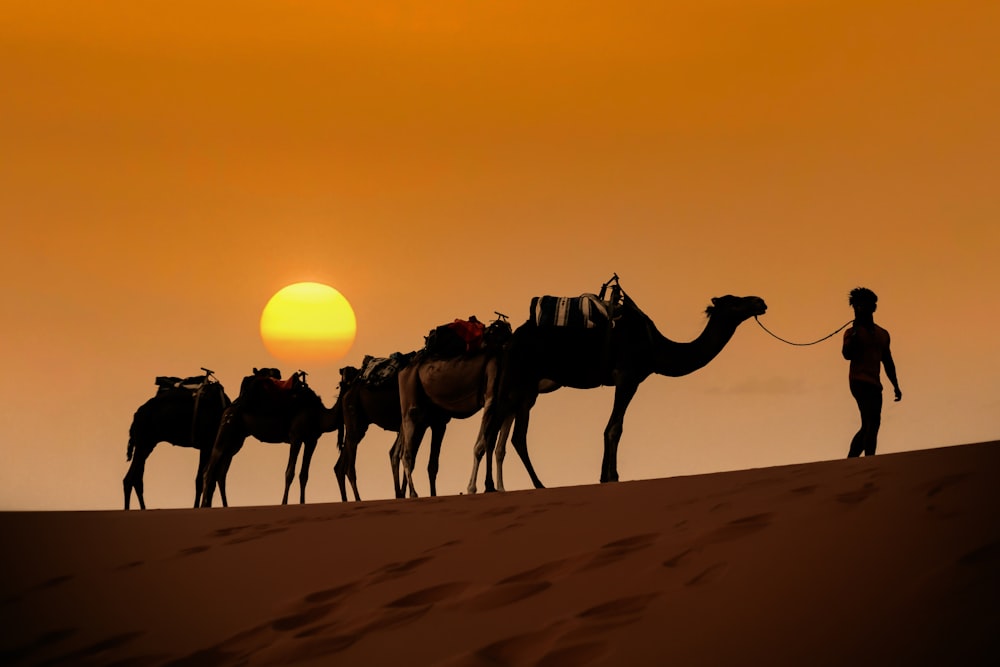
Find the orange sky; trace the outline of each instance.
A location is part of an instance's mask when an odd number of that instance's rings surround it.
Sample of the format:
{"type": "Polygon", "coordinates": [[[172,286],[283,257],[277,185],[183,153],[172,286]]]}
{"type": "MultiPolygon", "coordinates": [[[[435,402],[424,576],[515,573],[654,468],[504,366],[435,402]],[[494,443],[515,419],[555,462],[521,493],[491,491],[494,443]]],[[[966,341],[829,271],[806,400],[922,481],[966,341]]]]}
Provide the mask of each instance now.
{"type": "MultiPolygon", "coordinates": [[[[335,2],[18,3],[0,20],[0,204],[4,326],[0,482],[0,509],[118,508],[131,413],[153,393],[155,375],[186,375],[211,366],[232,393],[252,366],[273,365],[256,331],[261,308],[287,283],[315,279],[336,286],[356,307],[359,337],[344,363],[418,347],[432,326],[474,313],[487,320],[495,309],[523,322],[531,296],[595,291],[613,272],[666,336],[683,341],[698,335],[709,298],[727,293],[762,295],[771,307],[763,322],[787,339],[814,340],[851,318],[845,293],[860,283],[880,293],[877,320],[891,331],[905,401],[885,404],[880,453],[1000,437],[1000,343],[996,334],[1000,203],[995,186],[1000,160],[1000,7],[994,2],[834,2],[703,0],[696,2],[394,2],[374,8],[335,2]]],[[[618,465],[623,480],[840,458],[858,424],[837,341],[796,349],[772,340],[750,321],[711,365],[684,379],[647,379],[629,410],[618,465]]],[[[611,389],[545,395],[534,412],[529,440],[536,470],[549,486],[597,481],[611,389]]],[[[287,447],[249,441],[232,466],[229,496],[234,505],[279,501],[287,447]]],[[[189,506],[196,453],[162,444],[147,465],[146,498],[150,507],[189,506]]],[[[445,440],[438,487],[443,494],[464,490],[478,418],[454,424],[445,440]]],[[[393,436],[373,430],[362,444],[358,466],[363,497],[391,495],[386,453],[393,436]]],[[[335,440],[327,435],[313,460],[310,501],[335,500],[335,440]]],[[[329,405],[334,400],[337,365],[310,369],[310,382],[329,405]]],[[[529,485],[518,460],[508,459],[507,487],[529,485]]],[[[427,493],[424,450],[418,489],[427,493]]]]}

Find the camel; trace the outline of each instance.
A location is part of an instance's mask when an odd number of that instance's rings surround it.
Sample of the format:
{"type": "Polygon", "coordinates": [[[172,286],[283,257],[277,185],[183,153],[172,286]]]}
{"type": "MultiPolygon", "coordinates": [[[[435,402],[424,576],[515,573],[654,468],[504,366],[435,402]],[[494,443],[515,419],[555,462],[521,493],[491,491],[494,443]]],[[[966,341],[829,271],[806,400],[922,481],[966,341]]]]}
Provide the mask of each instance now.
{"type": "MultiPolygon", "coordinates": [[[[487,328],[473,316],[466,321],[456,320],[451,324],[439,326],[425,338],[425,346],[408,365],[400,370],[398,376],[401,422],[398,446],[393,451],[401,459],[404,475],[403,485],[395,484],[399,498],[408,486],[411,498],[417,496],[412,476],[414,461],[424,433],[435,420],[470,417],[481,409],[491,405],[499,370],[498,359],[511,336],[511,328],[504,314],[497,312],[497,318],[487,328]]],[[[433,444],[428,466],[432,495],[436,493],[435,483],[440,443],[433,444]]],[[[475,452],[487,450],[484,440],[486,422],[482,421],[474,452],[473,490],[478,457],[475,452]]],[[[396,476],[398,467],[394,458],[393,471],[396,476]]]]}
{"type": "Polygon", "coordinates": [[[338,411],[324,406],[322,400],[305,382],[305,372],[297,371],[289,380],[281,381],[277,369],[254,369],[253,375],[244,378],[239,396],[223,414],[209,462],[204,473],[204,485],[201,507],[211,507],[215,485],[222,482],[234,456],[242,447],[246,438],[252,436],[263,443],[290,443],[289,458],[285,473],[285,483],[282,504],[287,504],[299,453],[304,445],[303,459],[299,475],[300,503],[304,503],[311,459],[320,435],[342,429],[342,422],[338,411]]]}
{"type": "MultiPolygon", "coordinates": [[[[394,493],[397,498],[403,497],[408,487],[404,478],[402,487],[400,483],[400,467],[402,456],[402,442],[399,434],[401,423],[399,388],[398,382],[391,382],[376,388],[361,379],[361,371],[354,367],[343,367],[341,371],[340,393],[334,409],[343,410],[344,438],[339,444],[342,453],[334,467],[343,501],[347,501],[346,480],[351,482],[355,500],[360,500],[357,487],[355,467],[357,448],[370,426],[374,425],[397,434],[389,453],[394,485],[394,493]]],[[[436,479],[440,450],[449,416],[436,412],[429,426],[431,433],[431,454],[428,462],[431,496],[436,496],[436,479]]],[[[498,444],[495,450],[498,490],[503,491],[502,467],[507,439],[513,417],[501,427],[498,444]]],[[[476,482],[479,464],[486,449],[484,442],[478,442],[474,454],[474,465],[468,492],[472,494],[476,493],[476,482]]]]}
{"type": "MultiPolygon", "coordinates": [[[[416,454],[425,431],[436,420],[471,417],[481,409],[490,405],[498,372],[497,353],[485,349],[474,353],[468,353],[452,358],[442,359],[420,353],[408,366],[399,371],[398,380],[401,422],[397,452],[402,463],[404,478],[401,486],[396,483],[397,497],[401,497],[408,486],[412,497],[418,497],[411,477],[416,454]]],[[[440,442],[433,441],[428,470],[432,495],[436,492],[435,483],[440,442]]],[[[485,432],[482,427],[474,448],[486,451],[486,444],[483,440],[485,432]]],[[[394,477],[399,468],[393,462],[394,477]]]]}
{"type": "Polygon", "coordinates": [[[495,401],[485,416],[486,468],[485,490],[494,491],[491,466],[492,451],[501,425],[513,414],[516,420],[510,440],[525,466],[535,488],[543,488],[528,457],[527,436],[530,412],[538,396],[540,380],[546,379],[557,385],[584,389],[612,385],[615,389],[612,412],[604,432],[604,451],[600,479],[602,483],[618,481],[617,452],[626,411],[640,384],[652,374],[676,377],[687,375],[707,365],[721,352],[741,323],[766,311],[766,303],[757,296],[738,297],[730,295],[714,298],[706,311],[708,321],[702,333],[695,340],[685,343],[675,342],[660,334],[653,322],[618,285],[615,275],[612,303],[613,319],[603,327],[581,328],[562,326],[540,326],[531,318],[515,330],[505,353],[495,401]]]}
{"type": "MultiPolygon", "coordinates": [[[[131,463],[123,479],[124,509],[129,510],[133,488],[141,509],[145,510],[143,477],[146,461],[158,443],[165,442],[177,446],[199,449],[199,462],[195,480],[195,496],[194,507],[198,507],[202,491],[202,477],[207,464],[223,412],[231,403],[222,385],[214,377],[212,371],[204,369],[206,375],[184,379],[169,377],[157,377],[158,392],[137,409],[130,426],[127,459],[131,463]]],[[[220,493],[225,505],[225,483],[223,475],[220,479],[220,493]]]]}
{"type": "MultiPolygon", "coordinates": [[[[362,370],[352,367],[343,367],[341,371],[340,393],[333,409],[341,411],[343,424],[343,438],[338,442],[341,452],[334,468],[343,501],[347,501],[346,481],[350,481],[355,500],[360,501],[357,485],[355,464],[358,446],[372,424],[388,431],[395,432],[397,436],[389,453],[393,474],[395,497],[402,497],[406,488],[400,489],[398,468],[400,459],[400,442],[399,433],[401,424],[399,384],[394,376],[381,383],[368,382],[362,376],[362,370]]],[[[439,416],[430,422],[432,437],[432,453],[439,453],[448,418],[439,416]]],[[[436,493],[437,456],[432,455],[427,469],[431,479],[432,496],[436,493]]],[[[401,356],[405,364],[414,353],[401,356]]],[[[366,357],[365,365],[371,360],[377,363],[379,359],[366,357]]]]}

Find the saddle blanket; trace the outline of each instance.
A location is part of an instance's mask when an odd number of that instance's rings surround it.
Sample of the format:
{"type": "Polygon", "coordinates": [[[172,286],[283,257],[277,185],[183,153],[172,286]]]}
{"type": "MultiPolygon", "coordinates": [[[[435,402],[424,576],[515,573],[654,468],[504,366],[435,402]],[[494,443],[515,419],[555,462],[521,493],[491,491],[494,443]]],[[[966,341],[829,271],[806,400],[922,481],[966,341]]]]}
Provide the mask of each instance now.
{"type": "Polygon", "coordinates": [[[554,326],[584,328],[594,328],[606,326],[608,322],[608,308],[609,304],[592,294],[584,294],[578,297],[564,297],[548,296],[534,297],[531,302],[530,311],[530,318],[538,326],[554,326]]]}
{"type": "Polygon", "coordinates": [[[185,378],[181,378],[173,376],[156,376],[155,381],[158,388],[158,393],[169,391],[175,389],[183,389],[193,393],[202,387],[207,381],[205,376],[194,376],[185,378]]]}
{"type": "Polygon", "coordinates": [[[398,353],[394,353],[387,358],[379,358],[366,355],[363,361],[360,379],[373,388],[378,388],[394,380],[400,369],[407,365],[410,357],[398,353]]]}

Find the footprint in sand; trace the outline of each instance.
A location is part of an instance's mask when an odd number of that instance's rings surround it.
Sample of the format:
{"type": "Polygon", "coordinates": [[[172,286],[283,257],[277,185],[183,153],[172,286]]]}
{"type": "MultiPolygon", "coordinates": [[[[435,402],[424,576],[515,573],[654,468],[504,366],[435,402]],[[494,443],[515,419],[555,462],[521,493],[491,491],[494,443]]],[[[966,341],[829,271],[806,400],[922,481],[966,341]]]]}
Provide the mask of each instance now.
{"type": "Polygon", "coordinates": [[[511,583],[534,582],[547,581],[551,578],[567,575],[577,570],[584,560],[581,556],[573,558],[566,558],[552,561],[507,577],[497,582],[498,586],[511,583]]]}
{"type": "Polygon", "coordinates": [[[664,561],[663,564],[664,567],[673,568],[678,567],[682,561],[688,560],[688,557],[696,553],[695,549],[689,548],[664,561]]]}
{"type": "Polygon", "coordinates": [[[595,641],[593,635],[594,627],[580,628],[578,620],[556,620],[545,628],[501,639],[445,663],[449,667],[484,667],[496,665],[511,665],[530,664],[539,667],[582,667],[602,661],[608,657],[610,645],[607,641],[595,641]]]}
{"type": "Polygon", "coordinates": [[[53,577],[40,583],[33,588],[33,590],[42,590],[54,587],[73,579],[75,575],[67,574],[53,577]]]}
{"type": "Polygon", "coordinates": [[[336,603],[328,603],[311,607],[299,613],[281,617],[271,622],[270,627],[274,630],[281,632],[286,632],[298,629],[316,622],[324,618],[337,606],[336,603]]]}
{"type": "Polygon", "coordinates": [[[706,542],[720,542],[743,538],[764,529],[770,525],[773,515],[772,513],[760,513],[739,518],[731,521],[716,530],[707,536],[706,542]]]}
{"type": "Polygon", "coordinates": [[[361,586],[355,582],[340,586],[315,592],[308,595],[304,598],[305,602],[312,604],[326,602],[343,597],[358,590],[361,586]]]}
{"type": "Polygon", "coordinates": [[[379,583],[404,576],[411,573],[421,565],[431,560],[432,556],[424,556],[406,561],[390,563],[372,572],[373,583],[379,583]]]}
{"type": "Polygon", "coordinates": [[[270,535],[278,534],[289,530],[289,526],[272,527],[266,524],[255,526],[256,533],[239,536],[225,542],[226,545],[234,545],[264,538],[270,535]]]}
{"type": "Polygon", "coordinates": [[[456,661],[447,664],[457,667],[468,667],[492,665],[508,665],[535,664],[547,655],[551,654],[556,642],[564,635],[568,625],[567,621],[556,621],[543,629],[516,635],[493,642],[456,661]]]}
{"type": "Polygon", "coordinates": [[[525,524],[516,521],[493,531],[492,534],[497,535],[524,526],[525,524]]]}
{"type": "Polygon", "coordinates": [[[838,494],[835,496],[837,501],[846,504],[856,504],[865,500],[873,493],[877,490],[876,485],[870,482],[866,482],[861,489],[853,491],[838,494]]]}
{"type": "Polygon", "coordinates": [[[250,524],[233,526],[218,529],[212,532],[214,537],[221,538],[228,537],[232,535],[238,534],[243,531],[254,527],[254,526],[250,524]]]}
{"type": "Polygon", "coordinates": [[[992,542],[967,553],[960,557],[958,561],[960,565],[969,566],[974,566],[991,563],[996,564],[1000,561],[1000,542],[992,542]]]}
{"type": "Polygon", "coordinates": [[[547,581],[524,581],[496,585],[465,600],[456,603],[448,608],[460,611],[485,611],[507,606],[541,593],[551,587],[551,583],[547,581]]]}
{"type": "Polygon", "coordinates": [[[40,635],[34,640],[20,646],[0,652],[0,663],[5,664],[13,664],[24,661],[39,650],[50,649],[55,645],[76,634],[79,630],[72,628],[64,628],[47,632],[40,635]]]}
{"type": "Polygon", "coordinates": [[[116,568],[116,571],[123,571],[136,568],[141,566],[145,564],[145,561],[137,560],[121,565],[116,568]]]}
{"type": "Polygon", "coordinates": [[[644,533],[606,543],[600,549],[582,569],[588,570],[606,566],[617,562],[634,552],[651,547],[661,535],[657,533],[644,533]]]}
{"type": "Polygon", "coordinates": [[[201,553],[208,551],[210,547],[206,545],[199,545],[179,550],[176,555],[176,557],[182,557],[189,556],[201,553]]]}
{"type": "Polygon", "coordinates": [[[91,664],[97,656],[106,651],[120,647],[130,643],[145,633],[140,631],[134,631],[115,635],[54,659],[46,664],[91,664]]]}
{"type": "Polygon", "coordinates": [[[579,619],[602,621],[609,620],[619,620],[625,617],[638,617],[654,599],[658,597],[659,593],[644,594],[619,598],[591,607],[578,614],[579,619]]]}
{"type": "Polygon", "coordinates": [[[471,584],[464,582],[450,582],[422,589],[409,594],[387,603],[386,607],[415,607],[433,604],[454,598],[468,589],[471,584]]]}
{"type": "Polygon", "coordinates": [[[536,667],[583,667],[605,659],[609,654],[609,646],[607,642],[590,641],[554,649],[546,654],[541,660],[536,663],[536,667]]]}
{"type": "Polygon", "coordinates": [[[506,507],[500,507],[486,510],[480,513],[480,517],[495,517],[513,513],[519,509],[517,506],[508,506],[506,507]]]}
{"type": "Polygon", "coordinates": [[[711,583],[720,579],[729,568],[729,564],[724,562],[720,562],[710,566],[691,579],[684,583],[687,586],[696,586],[711,583]]]}
{"type": "Polygon", "coordinates": [[[424,550],[424,553],[429,553],[438,550],[462,544],[462,541],[457,539],[447,541],[441,544],[424,550]]]}
{"type": "Polygon", "coordinates": [[[968,474],[955,474],[951,475],[947,475],[931,482],[922,488],[926,488],[926,497],[932,497],[943,491],[945,487],[956,484],[968,478],[968,474]]]}

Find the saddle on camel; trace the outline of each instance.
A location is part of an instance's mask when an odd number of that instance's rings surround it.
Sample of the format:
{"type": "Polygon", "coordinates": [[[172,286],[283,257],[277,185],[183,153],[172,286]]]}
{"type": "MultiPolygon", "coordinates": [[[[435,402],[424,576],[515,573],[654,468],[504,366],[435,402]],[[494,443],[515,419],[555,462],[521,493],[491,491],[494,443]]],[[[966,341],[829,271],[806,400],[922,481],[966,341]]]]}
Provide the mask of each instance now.
{"type": "Polygon", "coordinates": [[[357,381],[364,383],[370,389],[377,390],[394,387],[399,370],[407,366],[416,354],[416,352],[403,353],[395,352],[386,357],[376,357],[372,355],[365,355],[360,368],[348,366],[341,369],[342,387],[350,385],[357,381]]]}
{"type": "Polygon", "coordinates": [[[482,351],[498,351],[509,339],[513,331],[505,314],[496,313],[497,317],[488,327],[472,315],[466,320],[456,318],[453,322],[440,325],[431,330],[425,338],[424,355],[432,357],[446,359],[467,355],[474,355],[482,351]]]}
{"type": "Polygon", "coordinates": [[[224,392],[220,383],[214,376],[213,371],[203,368],[204,374],[182,378],[174,376],[155,376],[155,382],[157,390],[154,398],[165,399],[175,399],[185,401],[193,401],[190,420],[192,432],[196,427],[199,416],[199,408],[206,394],[213,393],[213,397],[224,408],[228,403],[228,399],[223,398],[224,392]]]}
{"type": "Polygon", "coordinates": [[[245,408],[263,412],[279,412],[292,406],[301,396],[312,393],[306,382],[306,372],[301,370],[294,372],[288,379],[282,379],[281,371],[276,368],[259,368],[254,367],[251,375],[244,377],[241,383],[240,392],[237,401],[245,408]]]}
{"type": "Polygon", "coordinates": [[[585,293],[577,297],[537,296],[532,298],[530,304],[530,319],[537,327],[557,327],[595,329],[606,329],[612,327],[619,318],[622,300],[622,292],[618,282],[618,277],[615,273],[612,278],[603,284],[599,294],[585,293]],[[609,285],[611,289],[610,297],[606,298],[609,285]]]}

